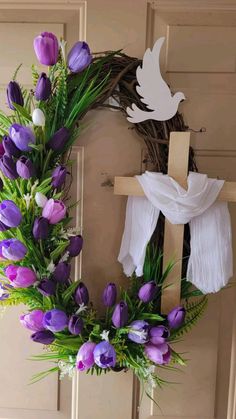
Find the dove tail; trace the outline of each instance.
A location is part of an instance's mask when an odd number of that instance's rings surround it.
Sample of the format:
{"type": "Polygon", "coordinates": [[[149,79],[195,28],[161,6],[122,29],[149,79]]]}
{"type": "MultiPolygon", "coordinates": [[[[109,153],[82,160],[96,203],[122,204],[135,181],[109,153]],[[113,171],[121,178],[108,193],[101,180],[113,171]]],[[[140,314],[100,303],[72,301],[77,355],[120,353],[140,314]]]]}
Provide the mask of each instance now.
{"type": "Polygon", "coordinates": [[[139,123],[149,119],[154,119],[153,116],[156,112],[154,111],[151,112],[143,111],[140,109],[134,104],[132,104],[131,108],[129,107],[126,108],[126,111],[128,115],[127,120],[132,123],[139,123]]]}

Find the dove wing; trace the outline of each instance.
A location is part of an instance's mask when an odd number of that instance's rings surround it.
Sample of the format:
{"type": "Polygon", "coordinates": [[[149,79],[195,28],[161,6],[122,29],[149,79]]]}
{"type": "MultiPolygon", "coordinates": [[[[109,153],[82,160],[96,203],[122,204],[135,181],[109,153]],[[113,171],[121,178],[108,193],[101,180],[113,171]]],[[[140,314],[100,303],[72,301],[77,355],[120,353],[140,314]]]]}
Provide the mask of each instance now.
{"type": "Polygon", "coordinates": [[[138,67],[136,72],[137,80],[139,84],[136,88],[138,94],[142,97],[141,101],[146,104],[148,109],[155,110],[163,106],[163,102],[169,101],[172,96],[169,87],[163,79],[160,70],[159,60],[160,52],[162,46],[166,38],[163,37],[158,39],[154,45],[153,49],[148,48],[145,53],[143,59],[142,67],[140,66],[138,67]]]}

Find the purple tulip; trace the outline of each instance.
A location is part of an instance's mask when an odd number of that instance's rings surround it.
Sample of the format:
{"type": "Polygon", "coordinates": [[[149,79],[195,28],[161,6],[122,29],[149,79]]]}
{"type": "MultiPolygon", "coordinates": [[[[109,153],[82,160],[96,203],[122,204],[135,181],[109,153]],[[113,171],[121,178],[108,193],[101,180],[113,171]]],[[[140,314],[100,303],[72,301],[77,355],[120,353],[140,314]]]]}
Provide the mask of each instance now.
{"type": "Polygon", "coordinates": [[[81,235],[77,235],[69,238],[69,242],[70,242],[66,250],[68,252],[70,257],[75,257],[79,255],[82,249],[83,245],[83,239],[81,235]]]}
{"type": "Polygon", "coordinates": [[[117,296],[117,292],[116,285],[113,283],[108,283],[103,292],[103,303],[105,307],[111,307],[115,305],[117,296]]]}
{"type": "Polygon", "coordinates": [[[155,297],[157,293],[158,288],[155,282],[153,281],[152,281],[145,283],[139,290],[139,291],[138,295],[140,300],[145,303],[148,303],[152,301],[155,297]]]}
{"type": "Polygon", "coordinates": [[[17,161],[16,165],[16,169],[19,176],[24,179],[29,179],[35,175],[35,170],[32,162],[31,161],[31,160],[24,156],[21,156],[17,161]]]}
{"type": "Polygon", "coordinates": [[[37,58],[41,64],[49,66],[55,65],[58,59],[59,47],[58,41],[56,36],[52,33],[48,32],[42,32],[41,34],[34,39],[34,48],[37,58]]]}
{"type": "Polygon", "coordinates": [[[22,220],[22,215],[20,210],[14,202],[10,200],[5,200],[0,203],[0,221],[5,225],[10,228],[19,226],[22,220]]]}
{"type": "Polygon", "coordinates": [[[46,345],[49,345],[53,343],[55,339],[55,337],[53,333],[49,330],[42,330],[44,331],[39,331],[31,335],[31,338],[34,342],[39,343],[46,345]]]}
{"type": "Polygon", "coordinates": [[[9,156],[5,154],[1,159],[0,157],[0,169],[4,175],[5,176],[10,179],[13,180],[18,178],[18,175],[16,169],[16,165],[12,158],[12,157],[9,156]]]}
{"type": "Polygon", "coordinates": [[[71,71],[71,72],[76,73],[83,71],[90,64],[92,60],[92,56],[88,45],[86,42],[77,41],[74,45],[70,51],[68,55],[68,59],[67,62],[68,66],[71,71]]]}
{"type": "Polygon", "coordinates": [[[44,330],[43,323],[44,312],[41,310],[33,310],[33,311],[27,314],[23,315],[20,316],[20,321],[23,326],[28,329],[36,332],[44,330]]]}
{"type": "Polygon", "coordinates": [[[71,270],[71,266],[68,263],[64,262],[59,262],[56,266],[54,271],[53,274],[53,280],[59,283],[65,283],[69,278],[71,270]]]}
{"type": "Polygon", "coordinates": [[[35,136],[31,128],[30,127],[26,127],[16,123],[15,123],[10,127],[9,131],[10,137],[16,146],[16,147],[22,151],[32,151],[32,149],[29,144],[35,144],[36,140],[35,136]]]}
{"type": "Polygon", "coordinates": [[[47,219],[43,217],[39,217],[35,219],[33,227],[33,235],[36,240],[44,240],[48,237],[49,231],[49,223],[47,219]]]}
{"type": "Polygon", "coordinates": [[[12,140],[9,136],[4,136],[2,142],[3,147],[6,154],[11,157],[19,157],[19,156],[21,152],[16,146],[12,140]]]}
{"type": "Polygon", "coordinates": [[[48,142],[48,145],[53,151],[58,152],[62,152],[65,147],[68,140],[70,136],[70,132],[66,127],[62,127],[56,132],[55,133],[48,142]]]}
{"type": "Polygon", "coordinates": [[[51,199],[48,200],[43,208],[42,216],[48,220],[50,224],[56,224],[62,220],[65,217],[66,213],[66,207],[63,202],[59,200],[55,200],[51,198],[51,199]]]}
{"type": "Polygon", "coordinates": [[[76,315],[72,315],[69,320],[68,329],[71,334],[76,335],[82,334],[81,333],[83,329],[83,320],[76,315]]]}
{"type": "Polygon", "coordinates": [[[146,321],[142,320],[135,320],[129,325],[129,329],[128,338],[132,341],[139,344],[143,344],[147,342],[148,338],[148,335],[149,325],[146,321]]]}
{"type": "Polygon", "coordinates": [[[67,171],[65,167],[63,166],[58,166],[53,170],[52,175],[52,184],[53,188],[59,188],[65,183],[67,171]]]}
{"type": "Polygon", "coordinates": [[[87,288],[83,282],[80,282],[75,292],[75,300],[78,305],[85,304],[83,305],[87,305],[89,301],[89,293],[87,288]]]}
{"type": "Polygon", "coordinates": [[[36,85],[35,92],[35,96],[36,100],[41,101],[45,101],[50,97],[51,93],[51,82],[49,78],[47,77],[46,73],[42,72],[40,75],[36,85]]]}
{"type": "Polygon", "coordinates": [[[184,307],[180,306],[177,307],[171,310],[167,317],[168,323],[170,328],[172,329],[176,329],[180,327],[183,323],[185,319],[186,311],[184,307]]]}
{"type": "MultiPolygon", "coordinates": [[[[0,158],[2,158],[5,153],[5,150],[3,144],[3,139],[2,142],[0,144],[0,158]]],[[[4,140],[4,137],[3,138],[4,140]]]]}
{"type": "Polygon", "coordinates": [[[13,104],[13,102],[18,105],[23,106],[24,106],[24,101],[20,86],[19,85],[16,81],[10,81],[7,87],[7,99],[8,105],[10,109],[15,110],[15,108],[13,104]]]}
{"type": "MultiPolygon", "coordinates": [[[[8,291],[8,287],[5,285],[0,284],[0,301],[6,300],[9,296],[9,293],[6,291],[8,291]]],[[[9,288],[11,287],[10,285],[9,288]]]]}
{"type": "Polygon", "coordinates": [[[114,348],[110,343],[106,341],[103,341],[96,345],[96,346],[94,350],[94,360],[97,365],[101,368],[105,369],[106,368],[115,367],[116,363],[116,353],[114,348]]]}
{"type": "Polygon", "coordinates": [[[160,365],[164,365],[169,363],[171,358],[171,351],[169,345],[166,343],[164,343],[159,345],[155,345],[149,344],[145,345],[145,353],[146,357],[156,364],[160,365]]]}
{"type": "Polygon", "coordinates": [[[44,280],[43,278],[37,288],[40,293],[44,296],[50,296],[55,295],[56,289],[56,283],[49,279],[45,278],[44,280]]]}
{"type": "Polygon", "coordinates": [[[26,288],[32,286],[37,280],[37,278],[35,272],[29,268],[20,266],[12,265],[8,265],[5,269],[5,274],[14,288],[26,288]]]}
{"type": "Polygon", "coordinates": [[[76,364],[77,369],[81,371],[85,371],[91,368],[94,364],[94,357],[93,353],[96,346],[96,344],[92,342],[88,341],[89,342],[85,342],[80,348],[77,355],[76,364]]]}
{"type": "Polygon", "coordinates": [[[169,338],[170,334],[169,330],[164,326],[160,325],[161,326],[152,327],[149,332],[149,334],[150,342],[155,345],[157,345],[167,342],[165,341],[169,338]]]}
{"type": "Polygon", "coordinates": [[[121,302],[117,304],[114,310],[112,317],[112,322],[115,327],[118,328],[124,327],[127,324],[128,320],[128,307],[126,303],[127,302],[122,301],[121,302]]]}
{"type": "Polygon", "coordinates": [[[27,252],[27,248],[26,247],[22,242],[17,239],[11,238],[13,239],[8,239],[0,241],[0,257],[2,257],[5,259],[16,261],[22,260],[25,256],[27,252]]]}
{"type": "Polygon", "coordinates": [[[65,312],[61,310],[57,309],[53,309],[48,311],[44,314],[43,324],[45,328],[53,332],[59,332],[64,330],[68,325],[68,318],[65,312]]]}

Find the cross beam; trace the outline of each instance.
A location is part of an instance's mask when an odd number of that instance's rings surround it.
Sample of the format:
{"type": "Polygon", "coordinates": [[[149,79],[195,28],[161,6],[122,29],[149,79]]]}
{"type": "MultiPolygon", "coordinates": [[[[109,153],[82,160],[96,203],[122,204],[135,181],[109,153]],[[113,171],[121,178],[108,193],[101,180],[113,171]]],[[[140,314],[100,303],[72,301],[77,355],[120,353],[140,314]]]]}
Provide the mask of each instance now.
{"type": "MultiPolygon", "coordinates": [[[[181,282],[182,261],[183,251],[184,225],[174,225],[165,220],[164,243],[163,268],[165,268],[168,262],[174,259],[176,262],[170,274],[165,283],[166,287],[164,288],[162,296],[162,312],[167,313],[174,307],[180,304],[181,282]]],[[[189,156],[190,134],[189,132],[171,132],[170,137],[168,163],[168,175],[175,179],[182,187],[187,188],[188,160],[189,156]]],[[[115,177],[114,192],[117,195],[123,195],[144,196],[143,189],[135,177],[115,177]]],[[[236,182],[225,182],[223,187],[218,196],[218,200],[232,202],[236,202],[236,182]]]]}

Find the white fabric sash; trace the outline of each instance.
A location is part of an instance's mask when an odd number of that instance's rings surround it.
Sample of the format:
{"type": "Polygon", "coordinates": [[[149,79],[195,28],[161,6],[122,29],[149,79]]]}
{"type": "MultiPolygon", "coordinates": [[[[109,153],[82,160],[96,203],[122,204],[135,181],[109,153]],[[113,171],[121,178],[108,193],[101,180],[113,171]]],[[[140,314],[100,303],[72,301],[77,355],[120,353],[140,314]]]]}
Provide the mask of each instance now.
{"type": "Polygon", "coordinates": [[[146,172],[142,175],[136,177],[143,189],[145,197],[128,197],[125,225],[118,261],[122,263],[125,274],[130,277],[135,270],[137,276],[143,275],[143,269],[146,247],[155,229],[161,211],[172,224],[190,224],[191,246],[191,252],[188,265],[187,278],[191,282],[204,293],[216,292],[226,285],[233,273],[232,241],[230,217],[227,202],[215,202],[225,181],[209,178],[204,174],[190,172],[188,178],[188,189],[186,190],[182,187],[172,178],[161,173],[146,172]]]}

